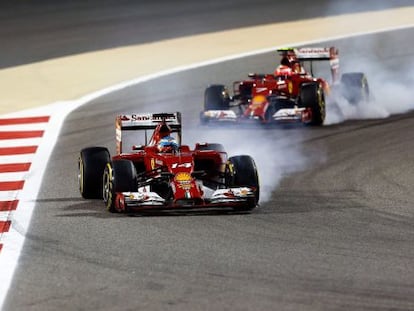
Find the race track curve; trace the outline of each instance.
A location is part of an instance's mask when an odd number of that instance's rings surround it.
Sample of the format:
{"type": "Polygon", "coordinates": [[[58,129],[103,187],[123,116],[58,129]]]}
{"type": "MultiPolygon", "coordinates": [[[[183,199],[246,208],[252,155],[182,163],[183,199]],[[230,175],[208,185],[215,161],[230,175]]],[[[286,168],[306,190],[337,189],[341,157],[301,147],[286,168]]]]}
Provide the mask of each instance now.
{"type": "Polygon", "coordinates": [[[414,310],[414,212],[413,207],[414,163],[414,113],[408,111],[414,107],[410,92],[414,83],[414,47],[408,39],[414,36],[413,28],[404,30],[324,43],[338,45],[341,55],[341,64],[344,70],[361,70],[367,73],[375,100],[375,106],[330,108],[327,125],[321,128],[239,129],[204,128],[199,126],[198,117],[205,85],[217,82],[228,84],[252,71],[264,72],[275,66],[278,57],[271,53],[187,71],[137,85],[101,98],[75,111],[68,116],[48,165],[19,264],[3,310],[354,310],[414,310]],[[206,212],[172,213],[127,216],[107,213],[100,202],[82,200],[77,190],[76,159],[80,149],[89,145],[102,145],[114,150],[114,115],[125,112],[178,110],[184,113],[184,141],[190,144],[199,141],[223,142],[230,154],[249,153],[256,159],[260,172],[263,192],[261,206],[250,214],[206,212]],[[348,120],[360,115],[364,120],[348,120]]]}

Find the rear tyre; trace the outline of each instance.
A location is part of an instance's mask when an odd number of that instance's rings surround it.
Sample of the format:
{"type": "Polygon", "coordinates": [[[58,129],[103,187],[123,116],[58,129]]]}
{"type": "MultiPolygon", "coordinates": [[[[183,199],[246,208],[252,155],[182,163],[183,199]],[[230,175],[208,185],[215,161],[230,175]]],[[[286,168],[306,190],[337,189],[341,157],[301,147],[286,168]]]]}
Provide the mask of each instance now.
{"type": "Polygon", "coordinates": [[[230,96],[229,96],[227,88],[223,85],[210,85],[210,86],[206,88],[204,95],[204,109],[205,111],[210,110],[228,110],[230,106],[230,96]]]}
{"type": "Polygon", "coordinates": [[[364,73],[358,72],[352,73],[346,73],[341,76],[341,92],[345,99],[352,105],[356,105],[362,102],[368,102],[370,94],[368,82],[366,77],[364,73]]]}
{"type": "Polygon", "coordinates": [[[103,199],[107,209],[111,212],[120,212],[124,210],[119,209],[119,202],[116,202],[117,198],[115,193],[122,192],[132,192],[137,191],[137,173],[134,165],[132,161],[126,160],[120,159],[122,160],[115,160],[112,162],[108,162],[105,167],[103,177],[103,199]]]}
{"type": "Polygon", "coordinates": [[[242,186],[250,187],[255,189],[255,197],[250,200],[246,205],[235,208],[237,210],[241,210],[246,211],[251,210],[256,207],[259,201],[260,195],[260,188],[258,174],[255,162],[254,162],[253,158],[247,155],[240,155],[238,156],[234,156],[229,158],[226,166],[226,186],[231,187],[244,187],[242,186]]]}
{"type": "Polygon", "coordinates": [[[311,108],[311,120],[308,125],[315,125],[319,126],[323,124],[326,115],[325,106],[326,106],[324,92],[322,87],[317,83],[311,82],[313,83],[305,83],[301,85],[300,94],[300,107],[311,108]]]}
{"type": "Polygon", "coordinates": [[[98,199],[102,198],[102,177],[103,173],[106,163],[110,161],[110,155],[108,149],[104,147],[91,147],[82,149],[79,155],[78,160],[78,176],[79,190],[82,197],[86,199],[98,199]]]}

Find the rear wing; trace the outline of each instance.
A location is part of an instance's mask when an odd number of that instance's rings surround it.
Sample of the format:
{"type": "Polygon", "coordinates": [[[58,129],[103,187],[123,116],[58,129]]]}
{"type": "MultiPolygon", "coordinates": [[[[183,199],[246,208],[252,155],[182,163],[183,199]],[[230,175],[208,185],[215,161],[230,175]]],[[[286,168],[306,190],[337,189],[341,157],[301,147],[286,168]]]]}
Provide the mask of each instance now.
{"type": "Polygon", "coordinates": [[[281,56],[285,56],[295,58],[298,62],[311,61],[323,61],[328,60],[330,63],[332,77],[333,83],[338,81],[339,77],[339,53],[337,48],[333,47],[304,47],[300,48],[282,48],[277,50],[281,56]]]}
{"type": "Polygon", "coordinates": [[[116,117],[115,125],[116,135],[116,144],[117,154],[122,154],[122,133],[125,131],[130,131],[145,130],[145,144],[148,144],[148,139],[147,130],[155,130],[158,125],[162,122],[166,122],[169,126],[171,128],[172,132],[176,132],[178,137],[179,143],[181,142],[181,131],[182,127],[181,114],[180,112],[175,112],[171,113],[144,113],[128,114],[120,115],[116,117]]]}

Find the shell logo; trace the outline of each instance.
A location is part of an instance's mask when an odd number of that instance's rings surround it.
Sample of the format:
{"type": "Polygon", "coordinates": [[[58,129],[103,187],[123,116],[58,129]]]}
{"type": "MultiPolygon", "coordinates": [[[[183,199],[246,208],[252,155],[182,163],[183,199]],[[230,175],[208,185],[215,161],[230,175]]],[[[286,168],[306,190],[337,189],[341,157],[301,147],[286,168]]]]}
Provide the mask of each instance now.
{"type": "Polygon", "coordinates": [[[192,178],[190,174],[186,172],[179,172],[175,177],[176,182],[178,183],[178,187],[183,189],[186,190],[190,190],[193,186],[191,182],[192,178]]]}
{"type": "Polygon", "coordinates": [[[181,172],[176,174],[175,179],[178,182],[190,182],[191,180],[192,179],[190,174],[186,172],[181,172]]]}
{"type": "Polygon", "coordinates": [[[252,100],[251,109],[255,110],[256,109],[262,106],[262,104],[266,102],[267,100],[265,96],[263,95],[256,95],[258,96],[254,96],[252,100]]]}

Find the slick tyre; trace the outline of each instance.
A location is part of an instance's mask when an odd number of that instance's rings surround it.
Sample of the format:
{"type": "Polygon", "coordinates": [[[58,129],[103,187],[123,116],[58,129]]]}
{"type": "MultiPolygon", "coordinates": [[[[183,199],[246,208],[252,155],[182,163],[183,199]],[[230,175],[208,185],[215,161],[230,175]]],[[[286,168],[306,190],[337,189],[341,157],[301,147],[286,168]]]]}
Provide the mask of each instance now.
{"type": "Polygon", "coordinates": [[[118,212],[127,211],[124,204],[118,204],[121,202],[117,202],[117,193],[124,192],[130,192],[137,191],[137,174],[136,170],[132,161],[126,160],[115,160],[112,162],[108,162],[105,167],[103,177],[103,199],[106,206],[109,212],[118,212]]]}
{"type": "Polygon", "coordinates": [[[228,110],[230,106],[230,98],[227,89],[224,85],[211,85],[205,89],[204,98],[204,109],[205,111],[210,110],[228,110]]]}
{"type": "Polygon", "coordinates": [[[364,73],[358,72],[352,73],[346,73],[341,76],[341,94],[350,104],[355,105],[369,101],[370,92],[369,89],[368,81],[364,73]]]}
{"type": "Polygon", "coordinates": [[[104,170],[106,163],[110,161],[110,155],[108,149],[104,147],[90,147],[81,150],[78,159],[78,176],[79,190],[82,197],[86,199],[102,199],[102,178],[104,170]]]}
{"type": "Polygon", "coordinates": [[[256,207],[259,201],[260,195],[260,189],[258,173],[255,162],[254,162],[253,158],[247,155],[241,155],[235,156],[229,158],[227,163],[226,172],[226,185],[230,187],[240,187],[245,186],[250,187],[255,189],[255,196],[252,200],[248,202],[246,206],[242,207],[238,207],[237,210],[251,210],[256,207]]]}
{"type": "Polygon", "coordinates": [[[326,106],[324,92],[322,87],[317,83],[305,83],[301,85],[300,92],[300,107],[310,108],[311,112],[311,120],[308,125],[314,125],[319,126],[323,124],[325,118],[326,112],[325,110],[326,106]]]}

